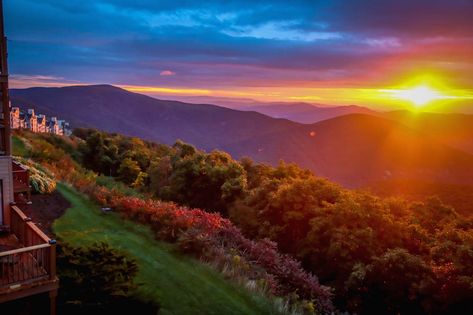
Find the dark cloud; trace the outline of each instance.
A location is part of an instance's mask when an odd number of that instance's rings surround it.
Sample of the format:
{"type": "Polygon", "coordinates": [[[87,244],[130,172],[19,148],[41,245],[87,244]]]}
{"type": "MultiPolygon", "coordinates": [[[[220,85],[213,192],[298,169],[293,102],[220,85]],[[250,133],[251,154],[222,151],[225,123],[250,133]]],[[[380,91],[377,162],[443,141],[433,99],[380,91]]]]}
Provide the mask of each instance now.
{"type": "Polygon", "coordinates": [[[332,1],[216,1],[97,0],[93,1],[63,0],[12,0],[5,3],[5,11],[10,50],[11,72],[25,75],[49,75],[88,82],[104,82],[130,84],[198,85],[257,84],[277,85],[292,82],[311,82],[355,77],[361,73],[375,71],[382,65],[388,63],[384,68],[402,71],[420,59],[428,60],[430,68],[443,68],[465,79],[464,85],[471,84],[469,77],[451,63],[460,62],[470,69],[473,61],[464,50],[471,49],[470,41],[473,36],[473,0],[349,1],[336,0],[332,1]],[[445,67],[447,56],[459,56],[445,67]],[[164,70],[177,74],[170,76],[160,75],[164,70]]]}

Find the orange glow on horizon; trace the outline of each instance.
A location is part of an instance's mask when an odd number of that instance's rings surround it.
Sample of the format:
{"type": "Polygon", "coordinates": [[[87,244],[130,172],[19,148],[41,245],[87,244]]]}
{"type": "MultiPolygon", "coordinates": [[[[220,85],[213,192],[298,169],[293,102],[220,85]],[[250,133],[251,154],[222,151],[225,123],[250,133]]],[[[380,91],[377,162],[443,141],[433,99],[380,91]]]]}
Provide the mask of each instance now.
{"type": "Polygon", "coordinates": [[[257,101],[268,102],[276,102],[280,101],[291,102],[297,101],[330,105],[354,105],[369,106],[382,109],[409,108],[414,108],[419,109],[427,106],[439,101],[448,102],[469,100],[473,99],[473,92],[468,90],[448,89],[444,88],[440,89],[431,87],[427,85],[420,85],[411,87],[373,88],[336,87],[330,88],[284,87],[260,87],[256,88],[248,87],[236,90],[224,89],[171,88],[146,86],[119,86],[130,91],[147,94],[158,97],[161,94],[183,96],[203,96],[229,98],[249,98],[257,101]]]}
{"type": "MultiPolygon", "coordinates": [[[[466,101],[473,100],[473,89],[451,89],[434,75],[425,75],[416,79],[404,80],[405,84],[383,88],[377,87],[356,87],[334,83],[334,87],[329,87],[325,84],[321,87],[312,87],[303,85],[293,86],[262,86],[254,87],[250,86],[242,87],[215,89],[208,88],[129,85],[116,85],[119,87],[134,92],[145,94],[154,97],[166,96],[171,99],[174,94],[177,98],[198,96],[234,99],[246,99],[264,102],[304,102],[329,106],[340,105],[356,105],[369,107],[378,110],[412,109],[419,110],[432,110],[441,111],[455,109],[456,104],[466,104],[466,101]]],[[[95,83],[71,82],[61,82],[61,79],[36,77],[26,78],[19,78],[13,80],[13,88],[23,88],[35,86],[44,86],[53,87],[94,84],[95,83]]]]}
{"type": "Polygon", "coordinates": [[[168,94],[189,95],[211,95],[212,91],[205,89],[180,88],[167,88],[163,87],[143,86],[139,86],[125,85],[120,87],[127,90],[132,92],[147,93],[161,93],[168,94]]]}

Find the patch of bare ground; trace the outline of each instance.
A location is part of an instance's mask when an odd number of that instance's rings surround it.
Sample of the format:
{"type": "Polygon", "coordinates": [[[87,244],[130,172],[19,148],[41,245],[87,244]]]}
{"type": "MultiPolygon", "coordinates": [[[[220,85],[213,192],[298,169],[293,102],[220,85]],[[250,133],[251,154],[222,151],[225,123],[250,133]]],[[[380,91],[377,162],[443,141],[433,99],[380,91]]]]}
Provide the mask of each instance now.
{"type": "Polygon", "coordinates": [[[32,219],[41,230],[51,237],[55,237],[52,231],[52,225],[55,220],[63,215],[65,212],[71,205],[68,200],[63,197],[57,190],[50,194],[35,194],[31,196],[32,205],[22,205],[20,206],[24,213],[32,219]]]}

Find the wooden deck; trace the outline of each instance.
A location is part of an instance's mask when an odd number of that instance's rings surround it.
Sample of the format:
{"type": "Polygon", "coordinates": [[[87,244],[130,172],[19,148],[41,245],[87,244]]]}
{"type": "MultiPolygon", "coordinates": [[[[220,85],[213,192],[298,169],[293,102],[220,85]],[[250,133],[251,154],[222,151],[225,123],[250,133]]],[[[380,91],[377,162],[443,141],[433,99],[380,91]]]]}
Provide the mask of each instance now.
{"type": "Polygon", "coordinates": [[[58,279],[56,275],[56,254],[55,241],[46,236],[19,208],[13,205],[10,210],[11,224],[10,222],[11,233],[0,235],[0,303],[1,303],[49,291],[51,303],[51,314],[55,314],[55,298],[57,294],[58,284],[58,279]]]}
{"type": "Polygon", "coordinates": [[[0,252],[0,294],[4,291],[6,291],[15,286],[27,282],[31,283],[37,280],[44,280],[50,277],[49,276],[44,264],[49,260],[46,256],[48,253],[43,249],[47,247],[46,244],[27,248],[23,247],[15,249],[10,245],[4,245],[3,248],[10,248],[9,251],[0,252]]]}
{"type": "Polygon", "coordinates": [[[17,238],[13,234],[9,233],[2,233],[4,234],[0,234],[0,252],[3,252],[8,250],[15,249],[22,247],[21,244],[17,238]]]}

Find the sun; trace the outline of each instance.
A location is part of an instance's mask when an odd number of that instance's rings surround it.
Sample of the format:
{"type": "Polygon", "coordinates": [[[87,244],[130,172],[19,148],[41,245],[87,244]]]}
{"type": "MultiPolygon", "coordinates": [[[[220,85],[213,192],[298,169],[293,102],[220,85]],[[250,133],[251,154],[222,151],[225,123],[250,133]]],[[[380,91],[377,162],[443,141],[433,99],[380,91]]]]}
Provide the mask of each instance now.
{"type": "Polygon", "coordinates": [[[440,92],[431,88],[427,86],[423,85],[408,89],[392,90],[392,97],[409,101],[417,107],[422,107],[435,100],[442,99],[446,98],[440,92]]]}

